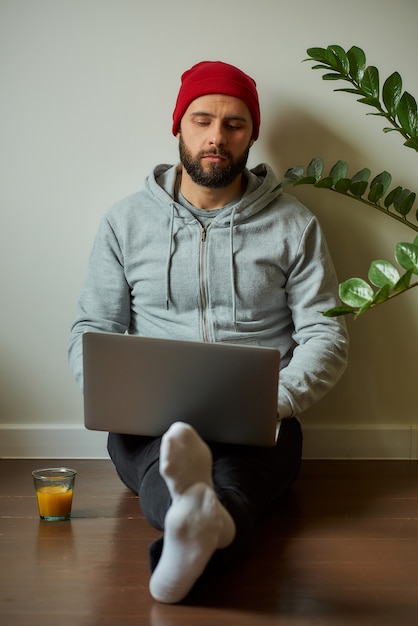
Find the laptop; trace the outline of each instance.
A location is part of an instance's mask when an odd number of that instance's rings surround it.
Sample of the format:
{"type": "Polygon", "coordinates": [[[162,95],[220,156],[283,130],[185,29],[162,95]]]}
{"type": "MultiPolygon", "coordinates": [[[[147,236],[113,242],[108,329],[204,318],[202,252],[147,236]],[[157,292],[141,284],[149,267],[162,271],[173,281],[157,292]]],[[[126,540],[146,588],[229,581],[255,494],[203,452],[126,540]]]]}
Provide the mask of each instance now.
{"type": "Polygon", "coordinates": [[[193,426],[203,439],[214,442],[261,446],[275,445],[277,421],[277,402],[280,356],[277,349],[255,345],[200,342],[144,337],[122,334],[86,332],[83,337],[84,387],[84,421],[87,429],[159,437],[176,421],[183,421],[193,426]]]}

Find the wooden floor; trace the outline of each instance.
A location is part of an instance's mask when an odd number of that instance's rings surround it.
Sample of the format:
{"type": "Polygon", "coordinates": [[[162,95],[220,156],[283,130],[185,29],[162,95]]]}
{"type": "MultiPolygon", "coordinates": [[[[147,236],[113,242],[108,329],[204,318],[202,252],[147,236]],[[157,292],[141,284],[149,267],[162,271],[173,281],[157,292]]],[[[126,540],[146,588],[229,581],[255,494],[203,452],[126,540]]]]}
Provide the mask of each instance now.
{"type": "Polygon", "coordinates": [[[195,591],[182,605],[166,606],[154,602],[148,593],[147,545],[159,534],[147,524],[133,495],[121,485],[109,461],[65,461],[78,471],[73,507],[73,519],[68,522],[42,522],[38,517],[30,470],[57,463],[28,460],[1,460],[0,465],[0,626],[114,626],[135,625],[170,626],[268,626],[347,626],[415,626],[418,622],[418,462],[328,461],[305,461],[298,481],[284,505],[261,525],[245,559],[206,587],[195,591]]]}

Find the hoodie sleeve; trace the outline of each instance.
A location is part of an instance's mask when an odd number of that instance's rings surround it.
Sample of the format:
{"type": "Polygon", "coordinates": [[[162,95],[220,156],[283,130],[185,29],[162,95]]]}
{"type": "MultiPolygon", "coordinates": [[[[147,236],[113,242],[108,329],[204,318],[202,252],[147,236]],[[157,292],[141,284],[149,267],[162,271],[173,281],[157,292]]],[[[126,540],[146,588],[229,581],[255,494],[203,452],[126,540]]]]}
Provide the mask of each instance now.
{"type": "Polygon", "coordinates": [[[345,370],[348,350],[348,335],[345,322],[342,317],[332,318],[326,317],[321,313],[338,304],[338,284],[333,264],[317,219],[313,216],[303,233],[295,260],[288,274],[286,289],[289,307],[292,313],[294,328],[293,340],[295,346],[292,357],[280,373],[278,410],[280,419],[298,415],[322,398],[337,382],[345,370]]]}
{"type": "Polygon", "coordinates": [[[109,221],[106,216],[102,220],[90,255],[86,277],[79,296],[77,317],[71,329],[68,348],[69,361],[72,372],[80,388],[83,389],[83,373],[82,334],[87,331],[124,333],[130,326],[130,290],[125,277],[122,252],[117,238],[109,221]]]}

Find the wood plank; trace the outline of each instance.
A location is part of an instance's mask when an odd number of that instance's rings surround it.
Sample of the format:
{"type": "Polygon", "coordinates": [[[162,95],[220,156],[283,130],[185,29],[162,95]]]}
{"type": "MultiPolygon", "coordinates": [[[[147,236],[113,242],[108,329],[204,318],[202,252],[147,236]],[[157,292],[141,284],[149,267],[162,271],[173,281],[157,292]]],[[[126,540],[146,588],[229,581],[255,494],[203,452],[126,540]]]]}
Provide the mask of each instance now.
{"type": "Polygon", "coordinates": [[[153,601],[148,592],[148,544],[161,534],[151,528],[143,516],[136,497],[121,484],[110,461],[65,461],[78,471],[71,522],[50,523],[39,520],[30,471],[36,467],[62,465],[60,461],[2,460],[0,466],[0,624],[6,626],[96,626],[125,626],[145,624],[155,626],[203,626],[216,624],[242,626],[352,626],[391,626],[416,624],[418,608],[418,475],[416,462],[305,461],[298,482],[285,502],[262,523],[244,559],[205,585],[198,585],[186,601],[177,606],[164,606],[153,601]]]}

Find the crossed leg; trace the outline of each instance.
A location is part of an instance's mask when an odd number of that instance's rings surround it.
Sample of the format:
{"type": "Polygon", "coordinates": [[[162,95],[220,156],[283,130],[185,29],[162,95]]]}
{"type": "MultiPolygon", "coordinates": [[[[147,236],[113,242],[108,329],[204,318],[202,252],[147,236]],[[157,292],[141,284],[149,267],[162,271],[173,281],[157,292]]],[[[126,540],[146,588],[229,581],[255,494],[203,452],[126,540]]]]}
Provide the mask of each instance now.
{"type": "Polygon", "coordinates": [[[175,603],[180,601],[186,596],[202,573],[215,551],[227,547],[233,541],[235,534],[235,525],[230,515],[219,501],[213,489],[212,474],[212,456],[210,450],[193,428],[186,424],[177,421],[162,438],[160,453],[160,472],[172,497],[172,503],[166,515],[164,527],[164,544],[161,557],[150,579],[150,592],[155,599],[164,603],[175,603]]]}

